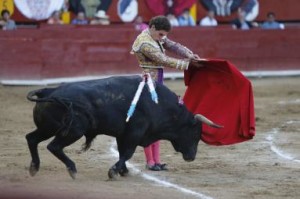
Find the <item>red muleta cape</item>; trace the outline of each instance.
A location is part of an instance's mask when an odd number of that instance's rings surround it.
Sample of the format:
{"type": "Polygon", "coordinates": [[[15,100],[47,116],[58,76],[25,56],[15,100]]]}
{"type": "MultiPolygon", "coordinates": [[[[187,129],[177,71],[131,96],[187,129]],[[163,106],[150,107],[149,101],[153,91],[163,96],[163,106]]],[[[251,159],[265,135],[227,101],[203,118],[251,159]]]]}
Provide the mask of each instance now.
{"type": "Polygon", "coordinates": [[[204,67],[198,68],[191,68],[185,72],[184,77],[185,84],[187,87],[183,100],[188,109],[195,114],[199,113],[203,115],[216,123],[224,126],[224,128],[220,129],[213,128],[205,124],[203,126],[202,140],[206,143],[212,145],[226,145],[238,143],[252,139],[255,134],[255,119],[253,95],[251,82],[230,62],[223,60],[210,59],[206,62],[203,62],[204,67]]]}

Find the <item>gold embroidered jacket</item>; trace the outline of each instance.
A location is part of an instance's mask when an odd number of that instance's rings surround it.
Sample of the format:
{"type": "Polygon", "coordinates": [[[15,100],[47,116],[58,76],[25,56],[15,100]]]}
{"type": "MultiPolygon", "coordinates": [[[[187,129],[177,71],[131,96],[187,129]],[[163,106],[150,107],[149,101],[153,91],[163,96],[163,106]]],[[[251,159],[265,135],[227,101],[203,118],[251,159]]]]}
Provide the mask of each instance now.
{"type": "Polygon", "coordinates": [[[179,59],[170,57],[165,54],[165,49],[175,53],[185,58],[190,58],[193,54],[193,52],[180,44],[165,38],[162,43],[160,43],[152,39],[150,35],[149,29],[145,29],[140,35],[138,35],[132,46],[132,51],[136,56],[138,60],[139,64],[146,72],[153,71],[153,69],[168,67],[184,70],[188,69],[189,61],[188,59],[179,59]]]}

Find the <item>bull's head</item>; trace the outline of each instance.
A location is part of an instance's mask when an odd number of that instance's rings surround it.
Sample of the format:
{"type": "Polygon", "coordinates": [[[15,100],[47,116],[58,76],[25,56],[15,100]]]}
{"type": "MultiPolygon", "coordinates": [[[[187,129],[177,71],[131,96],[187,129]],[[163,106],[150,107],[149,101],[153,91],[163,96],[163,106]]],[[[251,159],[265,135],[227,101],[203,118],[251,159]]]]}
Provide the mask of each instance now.
{"type": "Polygon", "coordinates": [[[171,141],[172,144],[174,148],[177,152],[181,152],[185,161],[192,161],[195,159],[197,151],[197,147],[199,142],[201,138],[202,128],[202,122],[210,126],[217,128],[222,128],[222,126],[216,124],[208,119],[202,115],[198,114],[196,114],[193,119],[193,120],[188,122],[181,128],[177,138],[171,141]]]}
{"type": "Polygon", "coordinates": [[[195,119],[193,119],[183,124],[178,128],[177,129],[178,131],[177,136],[175,139],[171,140],[171,142],[174,148],[177,152],[181,152],[184,160],[187,161],[192,161],[195,159],[197,151],[197,147],[201,137],[201,128],[202,130],[201,122],[200,122],[195,119]]]}

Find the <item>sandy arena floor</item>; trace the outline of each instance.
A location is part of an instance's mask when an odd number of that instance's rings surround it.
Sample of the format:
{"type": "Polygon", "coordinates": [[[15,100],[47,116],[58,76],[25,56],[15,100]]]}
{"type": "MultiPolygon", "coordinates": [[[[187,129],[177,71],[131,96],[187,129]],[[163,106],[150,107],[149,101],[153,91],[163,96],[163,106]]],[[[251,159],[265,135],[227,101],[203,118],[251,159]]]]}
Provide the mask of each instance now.
{"type": "MultiPolygon", "coordinates": [[[[176,153],[169,142],[163,141],[161,145],[161,157],[164,162],[168,163],[170,170],[166,172],[151,172],[144,169],[144,157],[142,148],[138,148],[134,156],[129,162],[132,166],[130,176],[124,178],[120,177],[117,181],[108,181],[107,170],[118,160],[114,148],[114,139],[102,135],[97,137],[91,149],[85,153],[80,151],[84,138],[64,150],[77,165],[78,172],[76,181],[71,179],[63,164],[47,151],[46,146],[50,140],[44,142],[39,145],[39,149],[41,160],[41,167],[39,172],[35,177],[31,177],[28,172],[30,157],[26,141],[24,136],[35,128],[32,118],[33,103],[26,100],[26,93],[38,87],[0,86],[0,144],[1,148],[0,157],[0,192],[1,198],[53,198],[76,198],[127,199],[132,198],[155,199],[161,198],[168,199],[196,198],[233,199],[295,199],[300,197],[300,77],[293,78],[278,78],[252,79],[254,91],[257,126],[257,135],[251,141],[235,145],[218,147],[209,146],[200,141],[198,149],[197,159],[193,162],[188,163],[183,160],[181,154],[176,153]]],[[[166,84],[175,92],[182,95],[185,89],[182,81],[167,81],[166,84]]]]}

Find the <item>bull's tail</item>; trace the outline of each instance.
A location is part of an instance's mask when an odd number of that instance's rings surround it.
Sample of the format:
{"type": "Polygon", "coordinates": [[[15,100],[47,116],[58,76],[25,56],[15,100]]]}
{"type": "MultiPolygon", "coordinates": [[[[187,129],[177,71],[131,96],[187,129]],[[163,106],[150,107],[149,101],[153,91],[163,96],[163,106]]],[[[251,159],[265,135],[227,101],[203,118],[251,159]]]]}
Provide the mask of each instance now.
{"type": "Polygon", "coordinates": [[[45,89],[41,89],[32,91],[28,93],[27,98],[29,101],[38,102],[53,102],[54,100],[50,98],[49,99],[49,95],[56,89],[46,88],[45,89]]]}

